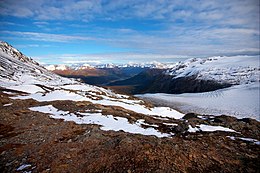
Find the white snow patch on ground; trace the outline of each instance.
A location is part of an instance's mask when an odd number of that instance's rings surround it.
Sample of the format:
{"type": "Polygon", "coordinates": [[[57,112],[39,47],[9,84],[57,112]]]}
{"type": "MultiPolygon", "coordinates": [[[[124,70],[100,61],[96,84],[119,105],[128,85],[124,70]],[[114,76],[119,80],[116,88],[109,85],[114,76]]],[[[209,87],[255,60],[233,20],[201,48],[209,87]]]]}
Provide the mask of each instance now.
{"type": "Polygon", "coordinates": [[[138,97],[153,100],[156,102],[165,103],[165,105],[172,107],[185,113],[194,112],[201,114],[215,115],[219,115],[223,114],[233,116],[237,118],[253,118],[259,121],[260,109],[259,107],[260,103],[259,99],[260,93],[260,87],[258,82],[249,84],[235,86],[210,92],[198,93],[171,94],[162,94],[164,93],[150,94],[138,95],[138,97]]]}
{"type": "Polygon", "coordinates": [[[45,113],[51,114],[51,117],[57,119],[63,119],[66,121],[73,121],[78,124],[93,124],[102,125],[101,130],[105,130],[106,131],[110,130],[117,131],[122,130],[126,132],[137,134],[148,135],[154,135],[158,137],[168,137],[171,135],[169,134],[162,133],[155,129],[151,127],[149,128],[142,128],[141,125],[144,124],[142,120],[137,122],[133,124],[129,123],[127,119],[122,117],[115,117],[111,115],[103,115],[100,113],[77,113],[83,116],[78,117],[77,115],[76,115],[67,111],[63,111],[57,109],[51,105],[46,105],[48,106],[31,107],[30,110],[45,113]]]}
{"type": "Polygon", "coordinates": [[[22,85],[17,85],[8,87],[8,89],[10,89],[24,92],[29,93],[43,92],[45,91],[41,88],[35,85],[31,84],[26,84],[22,85]]]}
{"type": "Polygon", "coordinates": [[[30,164],[23,164],[17,168],[17,171],[21,171],[27,168],[33,166],[30,164]]]}
{"type": "Polygon", "coordinates": [[[200,131],[199,128],[195,127],[194,128],[190,125],[187,127],[189,127],[188,132],[193,133],[198,132],[196,131],[200,131]]]}
{"type": "Polygon", "coordinates": [[[20,96],[10,97],[13,99],[27,99],[31,98],[38,101],[49,101],[62,100],[83,101],[88,101],[94,104],[99,104],[109,106],[118,106],[128,110],[135,111],[133,112],[149,115],[155,115],[163,117],[168,117],[178,119],[182,118],[185,115],[181,113],[168,107],[160,107],[148,108],[143,105],[138,104],[142,101],[138,100],[132,100],[111,98],[111,97],[100,95],[104,99],[100,100],[92,100],[91,97],[87,97],[84,93],[80,92],[73,92],[62,90],[55,90],[50,92],[44,93],[40,93],[40,92],[32,94],[25,96],[20,96]]]}
{"type": "Polygon", "coordinates": [[[200,124],[199,127],[201,131],[211,132],[218,131],[234,132],[236,132],[236,131],[225,127],[219,126],[214,126],[202,124],[200,124]]]}
{"type": "Polygon", "coordinates": [[[190,124],[189,127],[188,132],[189,132],[193,133],[198,131],[211,132],[219,131],[232,132],[237,132],[233,130],[225,127],[219,126],[214,126],[202,124],[198,125],[195,125],[197,126],[193,128],[190,124]]]}
{"type": "Polygon", "coordinates": [[[259,141],[256,139],[248,138],[240,137],[228,136],[226,136],[232,140],[234,140],[239,139],[244,141],[251,142],[257,145],[260,145],[260,141],[259,141]]]}
{"type": "Polygon", "coordinates": [[[10,95],[16,94],[13,92],[3,91],[3,93],[10,95]]]}
{"type": "Polygon", "coordinates": [[[82,84],[71,84],[73,85],[68,85],[60,86],[60,88],[72,90],[79,91],[100,91],[96,88],[99,88],[91,85],[86,84],[80,85],[82,84]]]}
{"type": "Polygon", "coordinates": [[[176,123],[162,123],[168,126],[178,126],[178,124],[176,123]]]}
{"type": "Polygon", "coordinates": [[[7,103],[9,104],[5,104],[2,106],[7,107],[5,106],[10,106],[14,103],[7,103]]]}
{"type": "Polygon", "coordinates": [[[11,97],[13,99],[28,99],[32,98],[33,99],[41,102],[42,101],[47,101],[64,100],[81,101],[91,101],[91,99],[82,96],[73,92],[62,90],[55,90],[50,92],[44,93],[36,93],[25,96],[21,96],[11,97]]]}
{"type": "Polygon", "coordinates": [[[181,113],[168,107],[162,107],[146,108],[145,106],[137,104],[128,104],[120,102],[108,100],[100,100],[95,104],[99,104],[111,106],[119,106],[125,108],[125,109],[133,111],[139,113],[149,115],[155,115],[163,117],[168,117],[178,119],[182,118],[185,115],[181,113]]]}

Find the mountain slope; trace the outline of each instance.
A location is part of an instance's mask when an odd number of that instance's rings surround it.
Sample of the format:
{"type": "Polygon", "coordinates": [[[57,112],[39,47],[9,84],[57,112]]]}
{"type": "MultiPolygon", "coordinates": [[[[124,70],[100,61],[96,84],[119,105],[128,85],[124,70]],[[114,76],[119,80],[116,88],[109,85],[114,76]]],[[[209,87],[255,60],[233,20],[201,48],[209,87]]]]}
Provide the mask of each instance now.
{"type": "MultiPolygon", "coordinates": [[[[128,120],[133,119],[132,114],[140,114],[148,116],[156,116],[169,117],[178,119],[182,117],[183,114],[166,107],[153,107],[149,106],[142,101],[125,95],[121,95],[105,89],[103,88],[81,83],[74,80],[62,77],[48,71],[44,68],[40,66],[35,62],[27,57],[11,46],[4,42],[1,42],[1,52],[0,56],[1,60],[1,71],[0,86],[4,88],[23,92],[28,94],[11,97],[14,99],[29,99],[31,98],[39,102],[47,102],[64,100],[79,101],[83,101],[88,102],[94,106],[92,107],[98,107],[98,110],[93,110],[93,113],[106,111],[111,112],[106,106],[109,106],[113,109],[118,109],[118,112],[114,112],[109,119],[102,124],[98,123],[99,121],[90,121],[85,121],[83,117],[92,116],[92,110],[86,110],[80,113],[78,112],[73,112],[76,114],[68,113],[68,120],[86,124],[91,123],[107,126],[106,129],[113,130],[123,130],[127,132],[134,132],[133,130],[129,130],[127,124],[129,124],[128,120]],[[129,112],[127,116],[117,116],[117,121],[107,124],[107,121],[113,121],[113,117],[119,114],[122,111],[129,112]],[[118,129],[117,127],[120,123],[125,125],[118,129]],[[70,117],[74,115],[74,118],[70,117]]],[[[143,121],[144,120],[136,117],[132,128],[140,128],[137,132],[146,135],[167,136],[171,135],[159,131],[157,128],[152,128],[147,131],[144,127],[142,129],[143,121]]],[[[93,114],[100,119],[104,118],[103,113],[93,114]]],[[[49,108],[55,112],[56,108],[49,107],[49,108]]],[[[151,125],[145,123],[149,126],[151,125]]]]}
{"type": "Polygon", "coordinates": [[[57,85],[69,83],[75,83],[71,80],[69,80],[65,78],[63,78],[50,72],[33,60],[27,57],[7,43],[5,42],[0,42],[0,78],[1,86],[17,85],[26,84],[36,84],[57,85]]]}
{"type": "Polygon", "coordinates": [[[148,70],[141,73],[129,79],[115,82],[109,84],[109,86],[132,86],[133,88],[130,93],[134,94],[147,93],[167,93],[171,94],[190,93],[206,92],[224,88],[234,85],[251,83],[259,81],[260,72],[259,63],[259,56],[237,56],[235,57],[216,57],[204,59],[195,58],[191,59],[181,62],[177,63],[171,67],[171,69],[160,71],[148,70]]]}
{"type": "Polygon", "coordinates": [[[259,65],[259,56],[235,56],[231,57],[212,57],[205,59],[195,58],[191,59],[175,64],[175,66],[165,72],[166,75],[171,75],[175,79],[183,77],[196,76],[197,79],[204,80],[208,80],[215,81],[219,83],[227,83],[232,85],[243,84],[254,82],[259,82],[260,69],[259,65]]]}

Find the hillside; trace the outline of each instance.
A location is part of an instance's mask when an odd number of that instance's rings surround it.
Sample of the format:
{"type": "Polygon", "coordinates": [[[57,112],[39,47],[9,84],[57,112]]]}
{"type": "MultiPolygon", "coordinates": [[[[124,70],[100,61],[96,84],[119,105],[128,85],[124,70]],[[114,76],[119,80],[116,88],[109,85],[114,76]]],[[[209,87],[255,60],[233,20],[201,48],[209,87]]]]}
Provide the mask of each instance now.
{"type": "Polygon", "coordinates": [[[166,93],[170,94],[191,93],[195,93],[213,91],[235,85],[252,83],[259,82],[260,71],[259,64],[259,56],[236,56],[234,57],[216,57],[204,59],[196,58],[188,59],[188,60],[177,63],[170,68],[166,70],[159,70],[149,69],[131,78],[125,80],[113,82],[108,84],[108,86],[133,86],[133,89],[129,93],[133,94],[152,93],[166,93]]]}
{"type": "Polygon", "coordinates": [[[192,113],[184,114],[168,107],[158,107],[132,96],[119,94],[103,88],[82,83],[78,81],[62,77],[48,71],[5,42],[0,42],[0,98],[0,121],[0,172],[7,172],[220,172],[256,172],[259,168],[259,157],[260,150],[259,146],[260,135],[259,137],[260,122],[249,118],[239,119],[223,115],[222,116],[200,115],[192,113]]]}

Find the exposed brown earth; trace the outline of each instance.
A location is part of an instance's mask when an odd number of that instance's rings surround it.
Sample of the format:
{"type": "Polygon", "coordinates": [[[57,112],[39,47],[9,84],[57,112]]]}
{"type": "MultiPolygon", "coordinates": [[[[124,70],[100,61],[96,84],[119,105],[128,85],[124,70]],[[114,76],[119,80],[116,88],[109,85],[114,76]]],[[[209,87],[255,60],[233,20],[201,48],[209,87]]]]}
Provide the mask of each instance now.
{"type": "Polygon", "coordinates": [[[250,142],[239,140],[232,140],[226,136],[241,136],[248,137],[260,140],[260,123],[255,120],[249,119],[245,119],[239,120],[235,118],[227,116],[222,116],[214,118],[202,119],[198,118],[196,114],[187,114],[183,120],[167,119],[169,120],[162,120],[133,112],[117,107],[99,105],[95,105],[88,102],[59,101],[47,102],[38,102],[31,99],[25,100],[11,100],[9,95],[0,91],[0,172],[18,172],[17,168],[24,164],[31,164],[20,172],[30,171],[35,172],[122,172],[130,173],[145,172],[255,172],[259,172],[260,154],[260,145],[250,142]],[[176,134],[170,138],[158,138],[154,136],[148,136],[126,133],[122,131],[117,132],[113,131],[104,131],[100,130],[98,125],[80,125],[70,122],[50,118],[47,114],[31,111],[27,108],[31,107],[51,104],[57,108],[65,111],[68,110],[72,112],[88,110],[92,110],[100,109],[104,115],[108,114],[128,118],[129,122],[134,122],[139,118],[145,119],[145,122],[158,125],[158,129],[162,132],[172,132],[176,134]],[[187,133],[188,124],[194,126],[201,123],[215,125],[220,125],[231,128],[241,133],[217,132],[207,132],[187,133]],[[179,125],[173,128],[162,123],[176,123],[179,125]],[[9,103],[13,104],[9,106],[2,106],[9,103]],[[127,113],[132,116],[126,116],[127,113]]]}

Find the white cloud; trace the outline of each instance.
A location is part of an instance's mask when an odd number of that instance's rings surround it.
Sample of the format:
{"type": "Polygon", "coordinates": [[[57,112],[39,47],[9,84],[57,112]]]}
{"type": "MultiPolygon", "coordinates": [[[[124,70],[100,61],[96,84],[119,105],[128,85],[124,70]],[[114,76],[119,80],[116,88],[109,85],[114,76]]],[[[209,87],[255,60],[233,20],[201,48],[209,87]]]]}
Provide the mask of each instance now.
{"type": "Polygon", "coordinates": [[[20,38],[31,40],[43,41],[54,42],[63,42],[76,41],[80,41],[95,40],[95,38],[88,37],[82,36],[65,35],[61,34],[50,34],[44,33],[32,32],[28,32],[10,31],[0,31],[0,33],[4,34],[8,34],[12,37],[13,36],[17,36],[20,38]]]}

